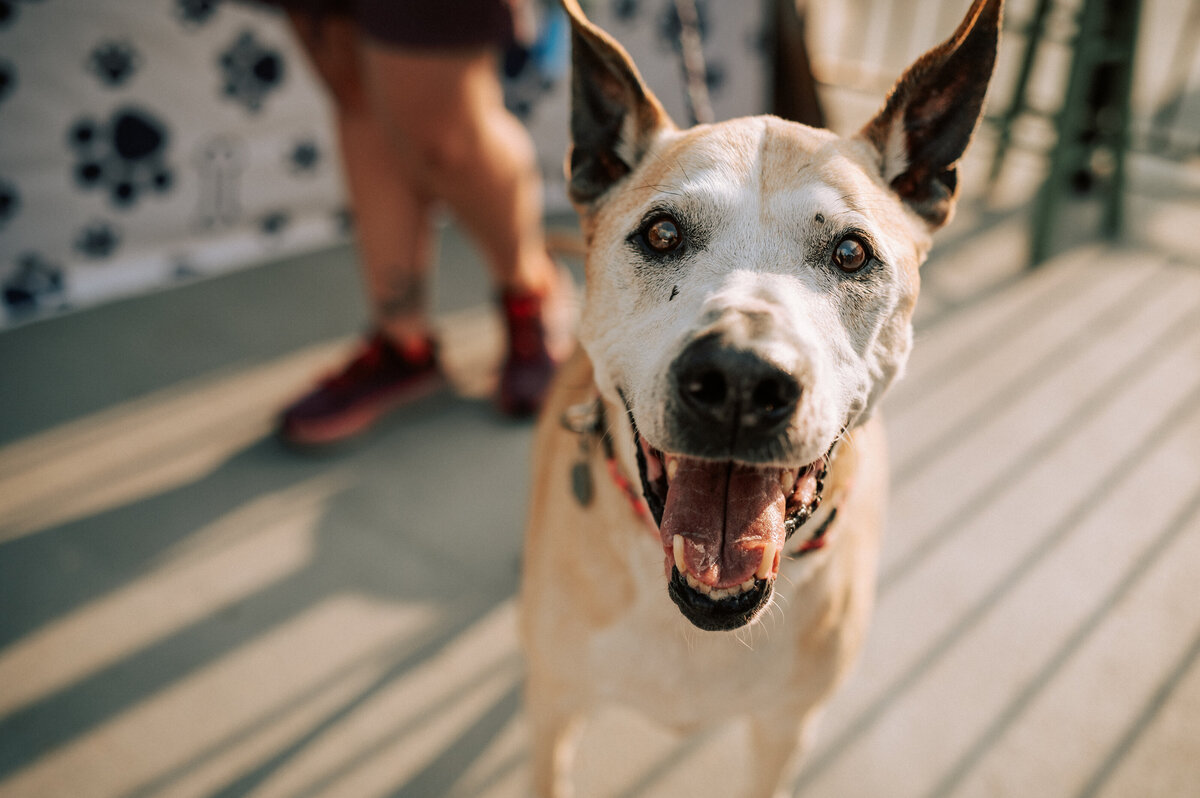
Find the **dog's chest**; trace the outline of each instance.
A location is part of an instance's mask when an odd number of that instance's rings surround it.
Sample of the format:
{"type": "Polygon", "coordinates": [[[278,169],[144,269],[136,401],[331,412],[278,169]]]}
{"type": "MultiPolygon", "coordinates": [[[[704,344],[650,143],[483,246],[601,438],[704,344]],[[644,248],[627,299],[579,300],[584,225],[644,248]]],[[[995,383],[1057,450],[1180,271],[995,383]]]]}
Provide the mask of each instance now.
{"type": "Polygon", "coordinates": [[[781,607],[772,607],[759,623],[736,632],[706,632],[695,628],[683,617],[667,595],[662,569],[661,551],[652,543],[637,548],[634,567],[636,598],[622,618],[592,635],[587,648],[590,670],[594,675],[593,687],[601,700],[626,704],[661,723],[684,732],[777,705],[782,687],[796,676],[797,636],[781,607]]]}

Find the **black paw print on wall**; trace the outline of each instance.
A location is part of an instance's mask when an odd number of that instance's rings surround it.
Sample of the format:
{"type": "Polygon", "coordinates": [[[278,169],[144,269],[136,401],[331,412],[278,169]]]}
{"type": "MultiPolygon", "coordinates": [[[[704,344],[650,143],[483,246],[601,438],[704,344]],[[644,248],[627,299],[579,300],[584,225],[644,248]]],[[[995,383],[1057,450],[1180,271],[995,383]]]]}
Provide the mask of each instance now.
{"type": "Polygon", "coordinates": [[[281,236],[290,224],[291,220],[290,214],[286,211],[277,209],[269,212],[260,217],[258,222],[260,230],[264,235],[271,237],[276,237],[281,236]]]}
{"type": "Polygon", "coordinates": [[[72,127],[68,135],[70,146],[75,150],[78,160],[75,169],[76,180],[84,189],[101,188],[107,190],[111,204],[121,208],[129,208],[147,191],[165,193],[172,188],[174,175],[166,160],[169,138],[165,124],[144,110],[127,107],[116,110],[105,124],[89,118],[80,119],[72,127]]]}
{"type": "MultiPolygon", "coordinates": [[[[20,6],[20,0],[0,0],[0,29],[7,27],[15,22],[20,6]]],[[[36,2],[40,2],[40,0],[24,0],[25,3],[36,2]]]]}
{"type": "Polygon", "coordinates": [[[51,304],[60,305],[65,281],[62,267],[45,259],[41,254],[34,252],[26,252],[18,258],[16,271],[5,280],[3,287],[3,300],[10,313],[14,315],[28,315],[51,304]]]}
{"type": "Polygon", "coordinates": [[[502,65],[504,100],[508,110],[523,120],[527,120],[531,114],[536,101],[549,87],[540,74],[529,48],[522,45],[514,45],[505,52],[502,65]]]}
{"type": "Polygon", "coordinates": [[[124,85],[133,75],[140,64],[140,57],[132,45],[125,41],[103,41],[96,45],[88,57],[86,65],[88,70],[94,74],[105,87],[115,88],[124,85]]]}
{"type": "Polygon", "coordinates": [[[312,139],[304,139],[294,143],[287,156],[287,162],[293,174],[302,175],[314,174],[321,161],[321,152],[316,141],[312,139]]]}
{"type": "Polygon", "coordinates": [[[639,9],[639,0],[614,0],[613,5],[613,11],[614,17],[622,22],[630,22],[638,15],[639,9]]]}
{"type": "Polygon", "coordinates": [[[15,185],[5,180],[0,179],[0,230],[2,230],[6,223],[17,215],[20,207],[20,195],[15,185]]]}
{"type": "Polygon", "coordinates": [[[220,0],[175,0],[174,5],[175,14],[186,27],[197,27],[208,23],[220,5],[220,0]]]}
{"type": "Polygon", "coordinates": [[[265,97],[280,86],[285,76],[285,62],[280,52],[270,48],[260,42],[253,32],[246,30],[220,57],[219,62],[223,75],[223,92],[226,97],[241,104],[251,113],[261,110],[265,97]]]}
{"type": "Polygon", "coordinates": [[[7,99],[13,92],[17,84],[17,70],[16,65],[9,61],[0,59],[0,103],[7,99]]]}
{"type": "Polygon", "coordinates": [[[77,233],[74,244],[75,249],[86,257],[98,260],[107,259],[116,251],[120,243],[120,233],[117,228],[105,221],[97,221],[89,224],[77,233]]]}

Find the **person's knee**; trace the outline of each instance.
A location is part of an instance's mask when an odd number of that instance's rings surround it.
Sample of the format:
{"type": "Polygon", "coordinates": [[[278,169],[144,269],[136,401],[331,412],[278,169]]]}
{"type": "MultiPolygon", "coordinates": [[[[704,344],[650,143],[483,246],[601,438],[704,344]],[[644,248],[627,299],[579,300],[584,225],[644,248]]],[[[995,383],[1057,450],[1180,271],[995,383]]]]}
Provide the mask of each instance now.
{"type": "Polygon", "coordinates": [[[416,168],[429,179],[435,182],[454,181],[469,181],[474,173],[483,170],[488,172],[526,170],[534,160],[532,144],[523,130],[513,131],[512,127],[520,124],[503,114],[488,114],[477,116],[469,116],[427,124],[410,125],[405,132],[407,148],[416,168]]]}
{"type": "Polygon", "coordinates": [[[445,124],[411,124],[404,133],[406,149],[415,171],[434,181],[457,180],[469,175],[481,159],[482,149],[486,144],[484,133],[473,123],[458,120],[445,124]]]}

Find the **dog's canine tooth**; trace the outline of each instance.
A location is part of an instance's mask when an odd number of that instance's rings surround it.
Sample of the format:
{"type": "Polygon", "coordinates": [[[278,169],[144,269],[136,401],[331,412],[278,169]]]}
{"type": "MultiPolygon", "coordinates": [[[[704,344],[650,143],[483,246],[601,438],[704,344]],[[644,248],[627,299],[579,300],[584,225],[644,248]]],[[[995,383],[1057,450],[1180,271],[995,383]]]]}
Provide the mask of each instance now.
{"type": "Polygon", "coordinates": [[[797,479],[797,473],[785,468],[780,475],[780,485],[785,495],[790,495],[797,479]]]}
{"type": "Polygon", "coordinates": [[[764,547],[760,564],[755,574],[756,578],[761,579],[766,579],[770,574],[773,568],[776,554],[778,550],[777,544],[772,540],[764,547]]]}
{"type": "Polygon", "coordinates": [[[672,457],[668,457],[666,461],[666,473],[669,481],[674,479],[679,467],[678,458],[672,457]]]}
{"type": "Polygon", "coordinates": [[[673,536],[672,546],[675,565],[681,574],[686,574],[687,572],[684,556],[685,548],[685,543],[682,535],[677,534],[673,536]]]}

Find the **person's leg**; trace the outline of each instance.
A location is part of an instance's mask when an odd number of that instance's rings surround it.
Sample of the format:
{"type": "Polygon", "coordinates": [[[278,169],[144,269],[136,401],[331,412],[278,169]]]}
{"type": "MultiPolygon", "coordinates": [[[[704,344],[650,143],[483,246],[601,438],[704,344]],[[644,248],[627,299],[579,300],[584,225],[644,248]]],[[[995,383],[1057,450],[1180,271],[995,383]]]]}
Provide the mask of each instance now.
{"type": "Polygon", "coordinates": [[[378,117],[389,127],[402,164],[420,190],[445,202],[485,254],[494,281],[498,287],[508,335],[508,354],[501,370],[498,397],[500,408],[511,415],[525,415],[538,410],[556,366],[547,344],[564,314],[553,305],[564,291],[556,265],[546,251],[542,222],[541,183],[532,142],[524,127],[505,109],[492,50],[485,47],[433,50],[402,48],[368,41],[363,53],[368,90],[378,117]]]}
{"type": "Polygon", "coordinates": [[[382,125],[368,101],[363,78],[362,39],[356,23],[349,16],[325,15],[319,18],[295,11],[288,13],[292,26],[327,90],[333,106],[346,187],[355,219],[356,237],[363,278],[374,324],[399,346],[409,349],[423,345],[431,336],[429,313],[429,274],[434,252],[430,198],[402,167],[389,130],[382,125]]]}
{"type": "Polygon", "coordinates": [[[429,197],[416,187],[400,164],[388,130],[379,124],[366,98],[360,57],[361,39],[357,25],[348,15],[289,12],[292,27],[326,88],[333,107],[349,201],[355,215],[359,258],[374,330],[357,353],[338,370],[283,410],[280,419],[280,434],[285,441],[298,445],[330,444],[361,433],[390,411],[446,384],[438,366],[429,316],[427,278],[433,255],[429,197]]]}
{"type": "Polygon", "coordinates": [[[541,185],[532,142],[525,128],[505,108],[496,69],[494,52],[489,48],[438,50],[403,49],[367,40],[363,59],[370,98],[378,118],[391,129],[402,163],[416,186],[445,202],[484,252],[495,283],[503,289],[544,294],[551,289],[557,271],[545,248],[542,227],[541,185]]]}

